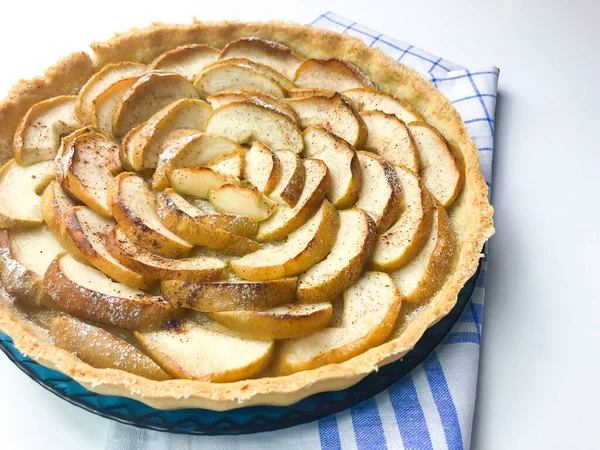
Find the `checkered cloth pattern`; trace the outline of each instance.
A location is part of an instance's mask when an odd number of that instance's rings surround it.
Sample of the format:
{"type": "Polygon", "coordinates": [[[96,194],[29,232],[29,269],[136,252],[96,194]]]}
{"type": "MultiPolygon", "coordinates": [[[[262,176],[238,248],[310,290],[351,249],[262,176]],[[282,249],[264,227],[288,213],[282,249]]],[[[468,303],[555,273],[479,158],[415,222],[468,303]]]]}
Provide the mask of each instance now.
{"type": "MultiPolygon", "coordinates": [[[[219,437],[174,435],[135,428],[115,422],[111,423],[106,450],[130,450],[143,448],[148,450],[211,449],[303,450],[314,449],[332,450],[369,449],[469,449],[475,399],[487,264],[485,258],[474,293],[457,323],[439,347],[427,357],[423,364],[382,393],[347,410],[312,423],[278,431],[241,436],[225,436],[219,437]]],[[[454,105],[467,125],[469,134],[479,149],[481,167],[487,184],[491,187],[494,128],[494,117],[499,71],[495,66],[471,70],[365,27],[329,12],[318,17],[310,25],[356,36],[372,47],[380,48],[391,57],[415,69],[432,82],[454,105]]]]}

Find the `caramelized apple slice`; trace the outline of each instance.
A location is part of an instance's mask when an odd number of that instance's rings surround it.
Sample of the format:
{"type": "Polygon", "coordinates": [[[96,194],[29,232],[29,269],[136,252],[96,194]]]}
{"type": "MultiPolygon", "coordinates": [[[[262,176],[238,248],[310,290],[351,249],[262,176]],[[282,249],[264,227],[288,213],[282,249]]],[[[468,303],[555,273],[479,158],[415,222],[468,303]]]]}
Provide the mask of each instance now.
{"type": "Polygon", "coordinates": [[[258,221],[266,220],[275,211],[276,203],[264,195],[256,188],[246,188],[230,184],[225,184],[217,189],[209,191],[209,199],[214,208],[218,211],[225,214],[233,214],[245,216],[252,218],[258,221]]]}
{"type": "Polygon", "coordinates": [[[409,122],[422,120],[414,108],[408,103],[403,100],[385,92],[365,87],[346,90],[342,92],[343,96],[349,99],[359,112],[371,110],[378,110],[388,114],[394,114],[399,119],[408,124],[409,122]]]}
{"type": "Polygon", "coordinates": [[[270,194],[270,198],[274,200],[281,205],[286,205],[291,207],[295,207],[301,196],[304,188],[306,177],[304,164],[300,158],[293,152],[289,150],[281,150],[275,153],[280,164],[281,170],[281,174],[277,183],[270,194]]]}
{"type": "Polygon", "coordinates": [[[21,121],[15,133],[14,140],[14,151],[15,159],[21,166],[27,166],[54,158],[59,149],[61,136],[68,134],[80,128],[82,124],[75,114],[75,104],[76,100],[74,96],[58,96],[37,103],[30,108],[21,121]]]}
{"type": "Polygon", "coordinates": [[[296,122],[299,120],[294,110],[282,99],[273,96],[263,92],[239,89],[240,90],[235,90],[221,91],[212,95],[207,98],[213,108],[216,109],[228,104],[231,103],[243,101],[257,101],[273,108],[286,115],[291,119],[296,122]]]}
{"type": "Polygon", "coordinates": [[[130,330],[150,330],[158,328],[165,322],[179,317],[182,313],[181,309],[166,301],[161,297],[152,296],[141,291],[112,281],[100,271],[80,262],[70,255],[64,253],[56,257],[48,268],[44,276],[44,290],[58,306],[68,313],[82,319],[105,325],[109,325],[130,330]]]}
{"type": "Polygon", "coordinates": [[[339,226],[339,219],[338,212],[326,199],[317,213],[302,226],[288,236],[287,241],[280,245],[260,250],[230,262],[231,269],[243,278],[254,281],[276,279],[292,276],[304,272],[327,257],[335,242],[339,226]]]}
{"type": "Polygon", "coordinates": [[[159,367],[154,361],[131,344],[124,340],[103,329],[72,318],[63,316],[53,318],[51,324],[50,335],[55,345],[70,352],[83,361],[97,368],[108,368],[117,369],[147,378],[160,381],[172,378],[159,367]]]}
{"type": "Polygon", "coordinates": [[[359,68],[348,62],[333,58],[328,60],[316,59],[309,59],[304,61],[297,69],[294,79],[294,84],[301,88],[317,88],[337,92],[341,92],[350,89],[362,87],[373,87],[373,83],[368,78],[359,68]]]}
{"type": "Polygon", "coordinates": [[[217,172],[211,168],[205,167],[195,168],[167,169],[166,174],[171,186],[181,194],[188,195],[204,199],[208,199],[209,192],[227,184],[240,185],[240,180],[236,177],[217,172]]]}
{"type": "Polygon", "coordinates": [[[256,142],[247,150],[245,156],[245,164],[243,172],[243,178],[252,184],[266,195],[270,194],[277,186],[282,175],[282,165],[277,154],[268,147],[260,143],[256,142]]]}
{"type": "Polygon", "coordinates": [[[97,131],[112,139],[114,138],[112,122],[114,112],[125,93],[136,83],[139,78],[138,76],[121,79],[113,84],[95,98],[92,104],[91,111],[91,124],[97,131]]]}

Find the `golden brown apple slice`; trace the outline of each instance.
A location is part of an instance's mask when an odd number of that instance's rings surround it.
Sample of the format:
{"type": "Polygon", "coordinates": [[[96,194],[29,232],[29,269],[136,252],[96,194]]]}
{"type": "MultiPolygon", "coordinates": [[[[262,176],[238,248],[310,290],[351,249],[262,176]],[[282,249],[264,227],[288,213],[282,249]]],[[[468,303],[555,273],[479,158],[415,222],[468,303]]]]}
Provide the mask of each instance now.
{"type": "Polygon", "coordinates": [[[34,228],[7,230],[0,230],[0,279],[2,287],[6,294],[17,302],[30,306],[40,306],[53,307],[53,303],[43,290],[42,279],[47,268],[57,255],[65,251],[47,227],[41,226],[34,228]]]}
{"type": "Polygon", "coordinates": [[[216,48],[203,44],[192,44],[181,46],[166,52],[157,57],[149,66],[149,70],[159,70],[173,72],[180,74],[190,81],[193,82],[204,67],[216,61],[219,57],[220,51],[216,48]]]}
{"type": "Polygon", "coordinates": [[[98,368],[108,368],[117,369],[147,378],[160,381],[172,378],[158,366],[154,361],[131,344],[107,331],[70,317],[62,317],[52,318],[50,336],[57,347],[67,350],[91,366],[98,368]]]}
{"type": "Polygon", "coordinates": [[[275,280],[263,281],[230,280],[211,282],[187,282],[176,280],[164,280],[161,284],[162,293],[170,302],[199,311],[210,312],[245,310],[254,311],[267,310],[295,301],[297,279],[293,277],[275,280]]]}
{"type": "Polygon", "coordinates": [[[327,257],[335,242],[339,226],[339,216],[337,210],[325,199],[321,207],[313,217],[295,231],[289,234],[286,242],[281,245],[260,250],[229,262],[231,269],[240,276],[245,279],[256,281],[278,279],[296,275],[304,272],[327,257]]]}
{"type": "Polygon", "coordinates": [[[188,320],[180,322],[169,322],[158,331],[146,333],[135,333],[137,339],[149,355],[167,372],[174,377],[179,378],[212,382],[231,382],[251,378],[258,374],[269,363],[275,344],[271,341],[262,341],[242,339],[216,331],[202,324],[188,320]]]}
{"type": "Polygon", "coordinates": [[[307,222],[317,211],[325,198],[329,183],[329,173],[327,167],[322,161],[308,158],[303,160],[303,162],[305,168],[306,178],[303,191],[297,203],[293,208],[282,205],[279,205],[272,216],[259,224],[256,240],[260,242],[266,242],[279,240],[284,238],[307,222]]]}
{"type": "Polygon", "coordinates": [[[318,59],[309,59],[304,61],[297,69],[294,79],[294,84],[302,88],[315,88],[333,91],[340,92],[350,89],[364,87],[374,87],[372,82],[368,78],[359,68],[348,62],[333,58],[328,60],[318,59]]]}
{"type": "Polygon", "coordinates": [[[229,311],[206,313],[208,317],[248,338],[263,340],[276,340],[297,337],[310,334],[327,326],[331,320],[332,312],[332,304],[326,302],[309,305],[299,304],[290,304],[263,311],[229,311]]]}
{"type": "Polygon", "coordinates": [[[221,91],[212,95],[207,98],[213,108],[216,109],[227,104],[242,101],[258,101],[263,103],[276,109],[289,117],[294,121],[299,120],[294,110],[283,100],[263,92],[246,90],[231,90],[229,91],[221,91]]]}
{"type": "Polygon", "coordinates": [[[259,63],[243,57],[230,57],[225,59],[221,59],[211,64],[210,68],[219,66],[228,67],[235,65],[250,68],[261,73],[262,73],[282,86],[285,91],[295,87],[292,82],[278,71],[267,65],[259,63]]]}
{"type": "Polygon", "coordinates": [[[145,122],[131,130],[123,139],[121,146],[121,159],[128,170],[138,171],[155,168],[168,137],[172,132],[181,129],[189,129],[202,130],[206,121],[212,110],[209,104],[201,100],[185,98],[173,102],[157,112],[145,122]]]}
{"type": "Polygon", "coordinates": [[[359,112],[370,110],[378,110],[388,114],[394,114],[399,119],[408,124],[409,122],[422,120],[414,108],[408,103],[403,100],[385,92],[369,88],[356,88],[354,89],[346,90],[342,92],[343,96],[349,99],[359,112]]]}
{"type": "Polygon", "coordinates": [[[91,124],[97,131],[110,138],[114,138],[112,124],[112,120],[114,112],[123,96],[136,82],[140,78],[137,76],[122,79],[113,84],[95,98],[92,104],[91,111],[91,124]]]}
{"type": "Polygon", "coordinates": [[[107,201],[107,195],[108,185],[114,176],[123,170],[119,156],[119,147],[111,140],[98,132],[89,132],[80,134],[71,140],[63,140],[60,157],[57,161],[58,171],[57,170],[58,180],[62,187],[98,213],[106,217],[112,217],[107,201]]]}
{"type": "Polygon", "coordinates": [[[211,190],[215,190],[226,184],[240,185],[240,180],[236,177],[223,174],[207,167],[172,169],[166,170],[166,174],[171,185],[175,190],[181,194],[188,195],[204,199],[208,199],[208,195],[211,190]]]}
{"type": "Polygon", "coordinates": [[[81,253],[76,245],[75,245],[65,227],[64,217],[68,210],[77,205],[75,201],[69,197],[56,180],[53,180],[45,190],[41,198],[41,211],[45,222],[60,244],[71,253],[80,259],[85,260],[85,256],[81,253]]]}
{"type": "Polygon", "coordinates": [[[322,126],[345,140],[354,147],[359,148],[363,145],[367,138],[367,129],[361,117],[347,101],[338,93],[330,97],[320,96],[304,97],[288,99],[288,103],[296,112],[300,121],[300,126],[304,129],[312,125],[322,126]]]}
{"type": "Polygon", "coordinates": [[[242,57],[271,67],[287,77],[288,79],[293,80],[297,69],[303,61],[292,49],[276,42],[265,40],[258,38],[250,37],[236,40],[227,44],[221,53],[221,59],[242,57]]]}
{"type": "Polygon", "coordinates": [[[369,214],[376,224],[378,233],[385,232],[397,219],[399,215],[402,203],[402,187],[392,166],[380,157],[371,153],[362,151],[357,153],[361,168],[363,179],[362,188],[358,200],[355,205],[356,208],[360,208],[364,210],[369,214]]]}
{"type": "Polygon", "coordinates": [[[239,89],[259,91],[277,97],[285,97],[286,93],[286,89],[277,79],[273,77],[272,69],[253,63],[252,64],[240,63],[238,61],[222,60],[211,64],[205,67],[198,75],[194,84],[203,99],[211,95],[223,91],[235,90],[239,89]]]}
{"type": "Polygon", "coordinates": [[[206,163],[205,167],[209,168],[218,173],[238,179],[242,177],[245,163],[245,151],[241,148],[237,148],[237,149],[229,153],[220,156],[206,163]]]}
{"type": "Polygon", "coordinates": [[[419,173],[431,194],[446,208],[450,206],[461,192],[464,182],[463,176],[456,159],[442,135],[434,128],[424,122],[412,122],[407,125],[416,144],[420,169],[419,173]]]}
{"type": "Polygon", "coordinates": [[[338,212],[340,224],[335,243],[326,259],[315,265],[299,276],[298,282],[297,297],[300,302],[311,303],[330,301],[354,284],[361,274],[372,253],[377,236],[375,225],[367,213],[359,209],[351,209],[338,212]]]}
{"type": "Polygon", "coordinates": [[[198,92],[191,83],[179,74],[168,72],[155,71],[147,73],[141,77],[123,94],[114,111],[112,121],[113,134],[118,138],[122,137],[133,128],[146,121],[161,109],[177,100],[184,98],[195,99],[199,98],[198,92]]]}
{"type": "Polygon", "coordinates": [[[433,223],[430,235],[425,245],[414,259],[400,269],[389,274],[402,294],[404,300],[413,303],[421,303],[434,294],[443,284],[452,265],[456,247],[455,238],[445,209],[438,204],[433,213],[433,223]]]}
{"type": "Polygon", "coordinates": [[[41,208],[41,200],[40,196],[45,188],[55,177],[55,161],[45,161],[27,166],[21,166],[14,160],[9,160],[0,170],[0,227],[7,228],[18,226],[30,226],[42,224],[43,219],[41,208]]]}
{"type": "Polygon", "coordinates": [[[77,96],[75,110],[77,116],[82,124],[90,124],[92,119],[92,107],[95,99],[113,84],[123,79],[142,75],[146,70],[146,66],[140,63],[126,62],[120,62],[116,63],[111,63],[106,65],[89,79],[80,90],[77,96]]]}
{"type": "Polygon", "coordinates": [[[71,133],[83,125],[75,115],[75,106],[76,98],[72,96],[59,96],[39,102],[32,106],[21,120],[14,136],[14,153],[15,159],[21,166],[28,166],[36,163],[53,159],[59,149],[61,136],[71,133]]]}
{"type": "Polygon", "coordinates": [[[155,284],[155,280],[134,271],[120,263],[109,251],[106,245],[107,236],[115,226],[115,222],[111,219],[103,217],[88,208],[81,206],[77,206],[67,211],[64,217],[65,230],[86,260],[98,269],[116,281],[138,289],[149,289],[155,284]]]}
{"type": "Polygon", "coordinates": [[[194,130],[182,130],[175,131],[168,136],[164,145],[164,149],[160,155],[155,172],[153,176],[153,188],[156,190],[162,190],[170,186],[165,170],[173,168],[191,168],[203,166],[211,161],[229,153],[243,150],[240,146],[231,140],[220,135],[209,133],[201,133],[194,130]]]}
{"type": "Polygon", "coordinates": [[[344,209],[352,206],[358,199],[362,186],[362,174],[359,161],[355,151],[346,141],[331,133],[322,127],[309,126],[303,133],[305,149],[304,156],[321,160],[327,165],[330,176],[330,182],[327,197],[334,206],[339,209],[344,209]]]}
{"type": "Polygon", "coordinates": [[[232,214],[246,216],[254,219],[258,221],[266,220],[273,213],[276,206],[275,202],[264,195],[256,188],[246,188],[230,184],[226,184],[217,189],[209,191],[209,200],[215,209],[220,212],[226,214],[232,214]]]}
{"type": "Polygon", "coordinates": [[[132,242],[119,226],[115,226],[106,238],[106,247],[115,258],[130,269],[149,278],[158,279],[174,279],[186,281],[212,281],[218,279],[227,265],[219,259],[205,256],[200,256],[177,259],[166,258],[152,253],[132,242]]]}
{"type": "Polygon", "coordinates": [[[287,205],[291,207],[295,207],[301,197],[304,187],[306,177],[304,165],[299,157],[293,152],[289,150],[281,150],[276,152],[276,156],[279,161],[281,169],[281,174],[277,183],[274,187],[270,195],[271,199],[276,201],[279,205],[287,205]]]}
{"type": "Polygon", "coordinates": [[[208,214],[192,205],[170,188],[158,194],[158,212],[165,226],[174,233],[187,241],[200,246],[234,255],[242,255],[261,249],[261,245],[247,237],[252,225],[256,231],[256,221],[243,216],[208,214]]]}
{"type": "Polygon", "coordinates": [[[403,166],[418,174],[419,170],[419,165],[417,155],[416,147],[411,135],[405,123],[392,114],[387,114],[381,111],[375,110],[361,112],[361,116],[367,127],[368,131],[368,137],[363,149],[381,155],[385,160],[394,165],[403,166]]]}
{"type": "Polygon", "coordinates": [[[343,294],[343,310],[339,326],[326,328],[306,336],[282,341],[275,367],[276,373],[287,374],[316,368],[326,364],[340,363],[383,343],[392,331],[400,310],[402,298],[389,275],[381,272],[365,272],[358,281],[343,294]]]}
{"type": "Polygon", "coordinates": [[[402,185],[403,190],[404,208],[397,222],[377,239],[372,262],[373,267],[379,270],[397,270],[414,258],[426,243],[431,230],[433,215],[433,205],[430,195],[422,181],[417,175],[405,168],[399,167],[394,167],[396,174],[402,185]]]}
{"type": "Polygon", "coordinates": [[[130,330],[151,330],[160,327],[165,321],[174,319],[180,316],[182,312],[180,308],[166,301],[161,297],[153,296],[123,284],[114,282],[100,271],[76,260],[73,256],[64,253],[56,257],[48,268],[44,276],[44,290],[61,309],[70,314],[82,319],[105,325],[110,325],[130,330]]]}
{"type": "Polygon", "coordinates": [[[224,135],[239,144],[249,143],[258,141],[268,146],[275,151],[286,149],[299,153],[303,150],[303,143],[300,129],[296,123],[286,115],[253,100],[253,101],[234,102],[223,106],[213,111],[207,120],[204,131],[224,135]]]}
{"type": "Polygon", "coordinates": [[[154,194],[143,179],[132,173],[124,172],[113,179],[109,186],[108,193],[108,201],[110,209],[114,217],[128,237],[132,239],[135,243],[154,253],[167,257],[177,258],[186,256],[192,245],[174,234],[162,224],[157,212],[154,194]]]}
{"type": "Polygon", "coordinates": [[[242,177],[256,187],[266,195],[270,194],[277,186],[282,175],[282,165],[277,154],[268,147],[256,141],[245,153],[245,163],[242,177]]]}

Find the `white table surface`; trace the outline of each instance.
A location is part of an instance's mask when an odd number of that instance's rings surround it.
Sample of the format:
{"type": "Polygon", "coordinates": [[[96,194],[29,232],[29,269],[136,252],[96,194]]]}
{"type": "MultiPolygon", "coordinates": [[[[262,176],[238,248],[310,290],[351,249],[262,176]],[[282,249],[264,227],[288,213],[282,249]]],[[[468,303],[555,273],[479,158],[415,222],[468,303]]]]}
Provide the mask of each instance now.
{"type": "MultiPolygon", "coordinates": [[[[409,2],[396,0],[380,8],[373,2],[343,0],[290,2],[282,1],[199,1],[133,2],[104,0],[100,2],[12,2],[11,11],[3,4],[0,44],[1,51],[0,96],[20,77],[34,76],[61,56],[135,25],[143,26],[154,20],[173,22],[189,21],[191,16],[208,20],[233,19],[247,20],[284,19],[307,23],[327,9],[471,68],[492,63],[501,68],[497,116],[493,201],[497,233],[491,242],[478,396],[473,437],[474,449],[600,448],[596,434],[600,393],[598,351],[600,340],[600,296],[595,279],[600,251],[597,198],[600,191],[597,172],[600,165],[599,113],[600,93],[597,80],[600,75],[600,2],[445,1],[409,2]]],[[[104,448],[109,421],[69,405],[34,383],[4,357],[0,357],[0,447],[14,449],[49,448],[94,450],[104,448]]]]}

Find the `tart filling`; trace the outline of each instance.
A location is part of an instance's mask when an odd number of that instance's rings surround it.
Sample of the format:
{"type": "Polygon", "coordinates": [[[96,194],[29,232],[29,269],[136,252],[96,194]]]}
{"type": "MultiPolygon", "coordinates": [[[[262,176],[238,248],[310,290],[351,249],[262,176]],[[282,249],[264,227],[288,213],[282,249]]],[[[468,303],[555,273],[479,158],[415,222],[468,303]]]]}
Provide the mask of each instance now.
{"type": "Polygon", "coordinates": [[[474,146],[456,112],[442,95],[416,74],[346,36],[300,26],[278,24],[196,23],[186,26],[155,25],[94,45],[95,60],[73,55],[45,74],[46,87],[34,96],[31,82],[16,89],[0,106],[0,117],[12,115],[14,139],[2,152],[6,162],[0,171],[0,279],[6,299],[0,304],[0,329],[11,335],[22,352],[69,375],[97,392],[129,396],[160,408],[199,407],[225,409],[254,404],[288,404],[316,392],[350,386],[382,364],[396,360],[413,347],[426,328],[450,311],[463,284],[474,273],[483,243],[492,234],[491,213],[474,146]],[[152,36],[158,44],[150,48],[143,42],[152,36]]]}

